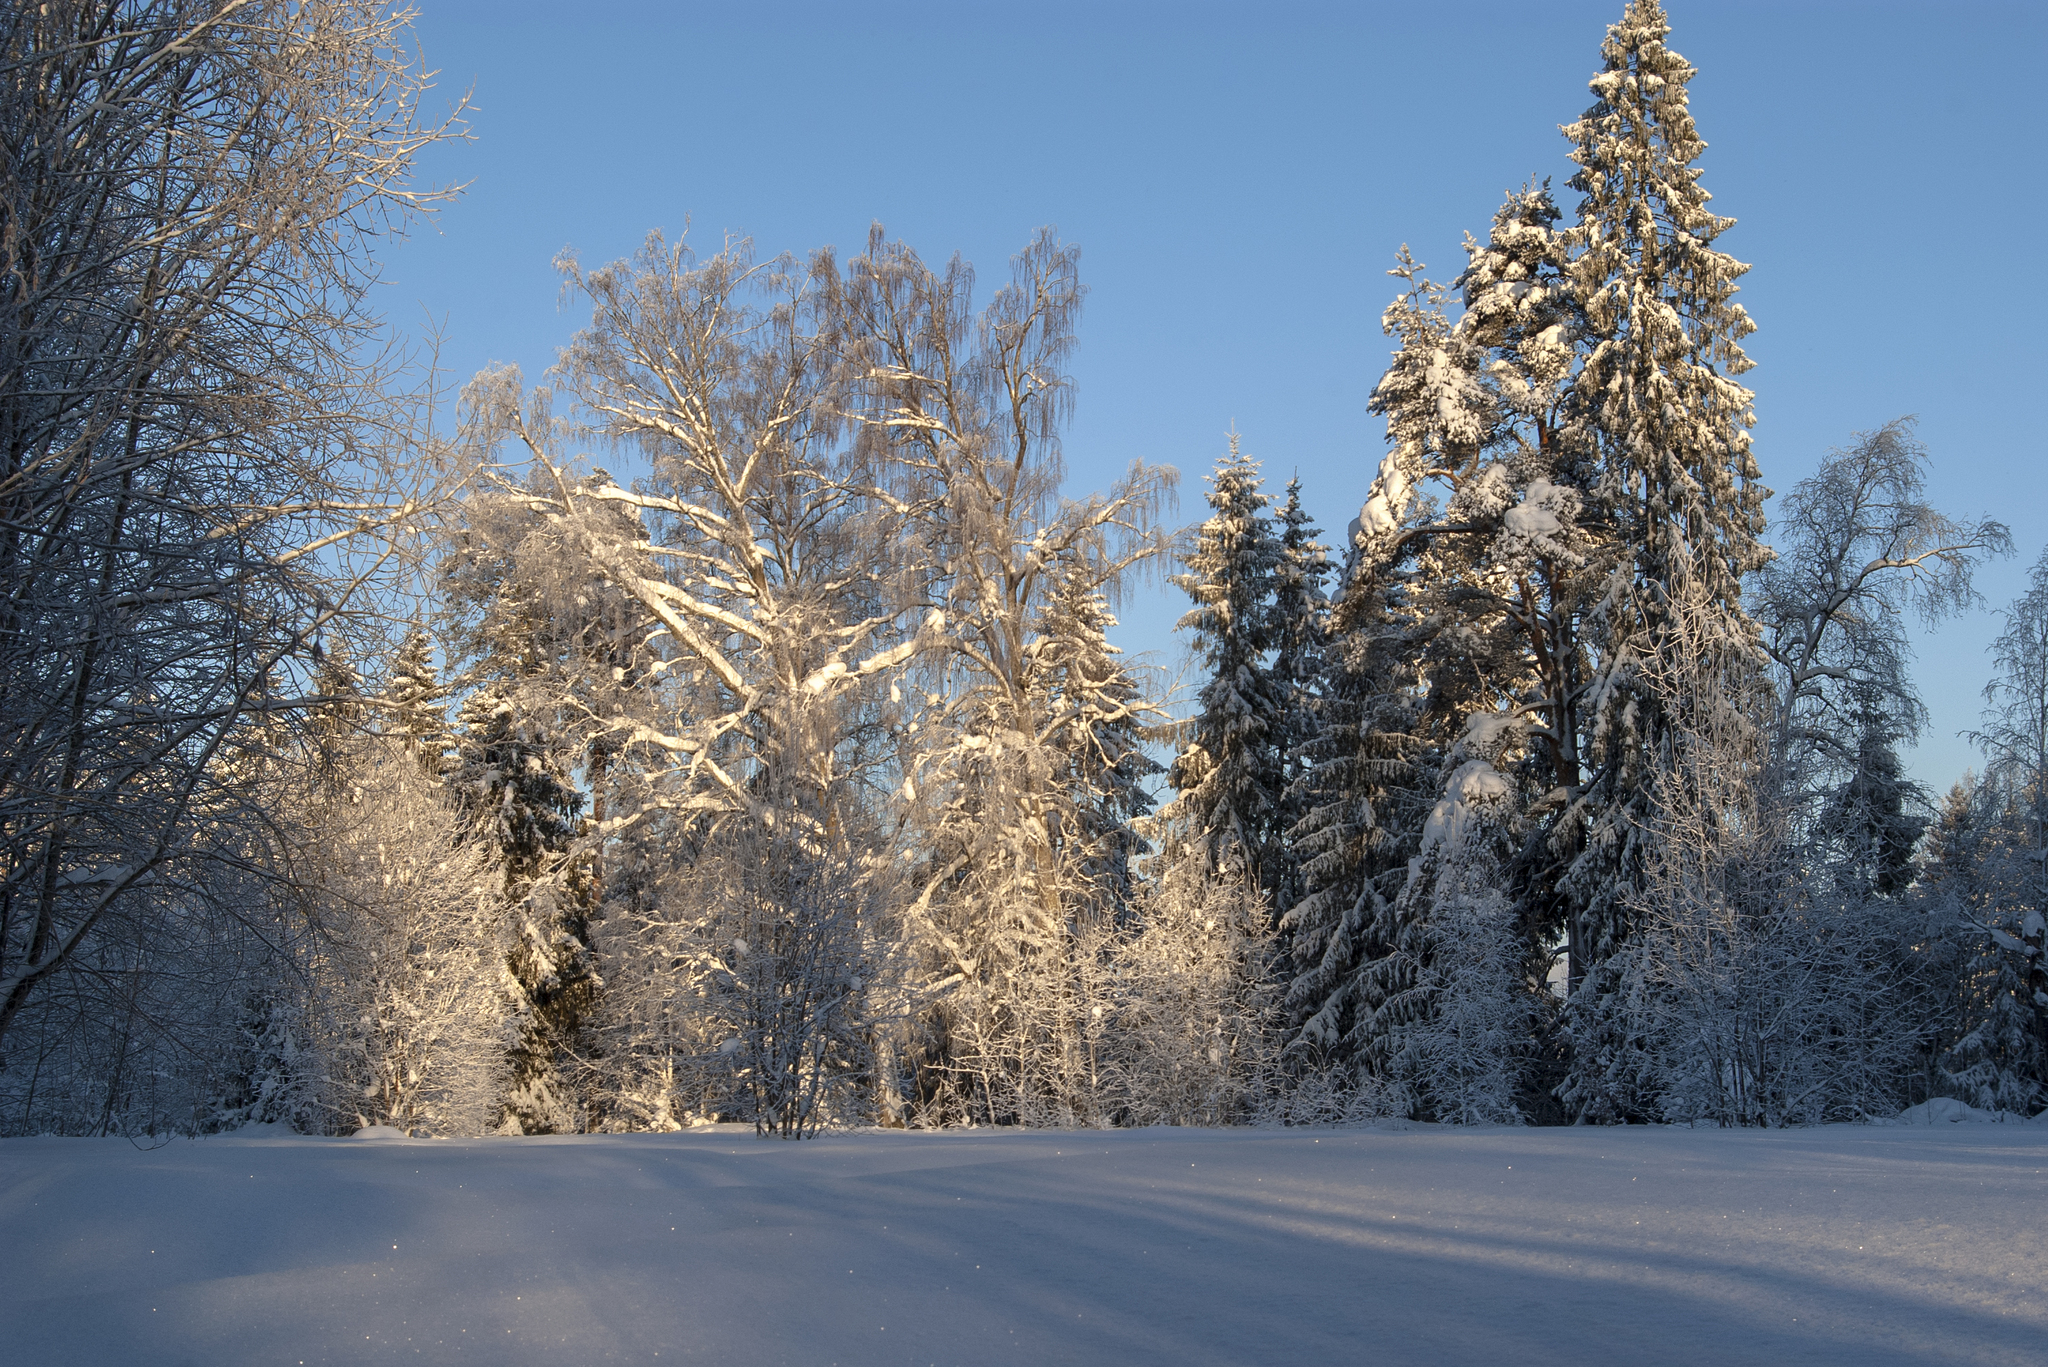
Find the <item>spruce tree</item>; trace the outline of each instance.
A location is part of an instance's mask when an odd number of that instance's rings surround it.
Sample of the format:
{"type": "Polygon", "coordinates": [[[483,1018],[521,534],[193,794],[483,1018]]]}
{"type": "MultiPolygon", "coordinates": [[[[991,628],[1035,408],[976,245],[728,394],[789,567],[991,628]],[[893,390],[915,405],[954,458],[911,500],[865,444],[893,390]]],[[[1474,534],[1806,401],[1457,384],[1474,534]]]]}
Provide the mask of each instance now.
{"type": "Polygon", "coordinates": [[[423,629],[415,625],[408,631],[390,667],[383,691],[377,702],[383,734],[392,737],[430,779],[439,779],[450,767],[454,742],[447,715],[449,691],[440,681],[433,661],[434,643],[423,629]]]}
{"type": "Polygon", "coordinates": [[[1324,668],[1323,660],[1328,634],[1329,601],[1324,588],[1330,574],[1328,552],[1300,499],[1299,477],[1290,480],[1280,516],[1280,556],[1275,575],[1272,677],[1283,702],[1283,725],[1276,743],[1281,756],[1283,788],[1276,827],[1275,870],[1272,876],[1274,915],[1282,915],[1299,901],[1303,892],[1299,860],[1288,834],[1307,812],[1307,796],[1302,781],[1308,770],[1304,749],[1313,741],[1315,692],[1324,668]]]}
{"type": "Polygon", "coordinates": [[[1895,699],[1878,686],[1866,683],[1852,689],[1852,756],[1846,776],[1824,807],[1817,826],[1839,890],[1857,902],[1871,896],[1898,897],[1914,878],[1913,854],[1927,823],[1925,790],[1908,776],[1896,748],[1910,733],[1895,699]]]}
{"type": "Polygon", "coordinates": [[[1378,559],[1384,541],[1365,534],[1362,520],[1351,525],[1351,547],[1331,609],[1329,634],[1310,718],[1312,731],[1302,751],[1309,766],[1295,788],[1303,813],[1288,835],[1299,867],[1303,895],[1281,918],[1279,941],[1291,978],[1283,995],[1291,1055],[1298,1067],[1336,1069],[1360,1057],[1365,1041],[1360,1031],[1378,1004],[1366,995],[1365,969],[1389,951],[1390,920],[1420,825],[1416,765],[1417,674],[1411,609],[1412,557],[1397,551],[1392,562],[1378,559]]]}
{"type": "Polygon", "coordinates": [[[580,867],[557,870],[581,828],[582,793],[574,786],[561,745],[543,719],[523,714],[506,686],[491,682],[471,693],[461,706],[455,790],[474,836],[497,852],[503,903],[510,921],[508,966],[524,1000],[505,1109],[504,1128],[517,1133],[557,1133],[579,1128],[579,1103],[560,1072],[599,986],[588,946],[594,888],[580,867]]]}
{"type": "Polygon", "coordinates": [[[1225,867],[1232,851],[1257,890],[1271,892],[1286,782],[1283,747],[1288,735],[1288,696],[1274,676],[1269,659],[1274,643],[1274,601],[1283,549],[1267,514],[1258,463],[1241,453],[1233,433],[1228,454],[1217,463],[1208,500],[1214,514],[1200,526],[1195,547],[1175,581],[1196,604],[1177,625],[1193,633],[1195,650],[1209,671],[1189,726],[1191,737],[1171,767],[1169,778],[1177,793],[1172,815],[1187,824],[1192,844],[1213,870],[1225,867]]]}
{"type": "Polygon", "coordinates": [[[1144,783],[1163,769],[1144,750],[1144,729],[1156,713],[1106,637],[1116,622],[1103,595],[1072,569],[1061,574],[1037,621],[1027,674],[1044,745],[1050,753],[1054,789],[1062,796],[1054,817],[1060,826],[1058,843],[1070,916],[1120,917],[1132,903],[1137,860],[1149,847],[1134,827],[1155,805],[1144,783]]]}

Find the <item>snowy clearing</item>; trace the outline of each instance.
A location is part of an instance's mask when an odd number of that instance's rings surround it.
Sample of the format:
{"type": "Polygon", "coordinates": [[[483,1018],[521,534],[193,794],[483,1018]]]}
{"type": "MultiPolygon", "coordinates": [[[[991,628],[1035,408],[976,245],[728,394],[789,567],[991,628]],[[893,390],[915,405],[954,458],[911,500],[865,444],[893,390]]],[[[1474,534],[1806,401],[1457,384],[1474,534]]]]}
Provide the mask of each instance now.
{"type": "Polygon", "coordinates": [[[123,1139],[0,1141],[0,1318],[8,1327],[0,1358],[18,1364],[692,1361],[771,1364],[1432,1362],[1437,1363],[2039,1363],[2048,1349],[2047,1125],[1984,1124],[1762,1132],[1601,1129],[856,1133],[789,1145],[731,1129],[677,1135],[430,1141],[220,1137],[140,1150],[123,1139]]]}

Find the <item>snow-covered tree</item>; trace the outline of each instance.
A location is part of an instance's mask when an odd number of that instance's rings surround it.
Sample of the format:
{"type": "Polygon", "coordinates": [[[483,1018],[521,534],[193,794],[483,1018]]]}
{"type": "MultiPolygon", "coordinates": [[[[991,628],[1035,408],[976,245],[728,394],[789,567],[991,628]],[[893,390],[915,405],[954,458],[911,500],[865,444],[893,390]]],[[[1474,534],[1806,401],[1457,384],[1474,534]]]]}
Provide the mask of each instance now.
{"type": "Polygon", "coordinates": [[[1196,695],[1196,711],[1187,724],[1188,736],[1168,775],[1177,793],[1172,814],[1189,825],[1191,849],[1215,871],[1235,862],[1260,894],[1270,897],[1285,856],[1280,852],[1291,707],[1300,700],[1274,675],[1271,658],[1276,642],[1275,600],[1285,551],[1267,513],[1258,464],[1242,453],[1233,432],[1228,453],[1218,461],[1208,497],[1213,515],[1202,524],[1176,583],[1194,602],[1177,627],[1192,634],[1192,646],[1209,677],[1196,695]]]}
{"type": "Polygon", "coordinates": [[[383,688],[375,703],[380,732],[396,741],[430,779],[439,779],[450,767],[455,741],[447,714],[451,692],[441,681],[433,659],[436,647],[424,628],[414,625],[407,631],[386,672],[383,688]]]}
{"type": "Polygon", "coordinates": [[[545,719],[522,710],[503,685],[484,685],[465,699],[459,714],[458,761],[450,782],[474,840],[489,852],[499,884],[494,892],[509,922],[508,966],[523,999],[502,1123],[516,1133],[571,1133],[585,1127],[575,1079],[562,1076],[576,1049],[576,1035],[599,984],[587,941],[593,893],[586,873],[563,865],[579,828],[584,795],[575,787],[560,740],[545,719]]]}
{"type": "Polygon", "coordinates": [[[1145,781],[1164,770],[1145,751],[1145,730],[1159,715],[1106,637],[1116,621],[1103,594],[1080,575],[1061,574],[1039,616],[1037,634],[1029,648],[1031,689],[1043,743],[1054,757],[1053,788],[1063,797],[1055,811],[1059,856],[1070,884],[1066,902],[1071,917],[1121,919],[1135,895],[1138,859],[1150,849],[1135,827],[1155,806],[1145,781]]]}
{"type": "Polygon", "coordinates": [[[1073,1002],[1086,965],[1071,922],[1075,896],[1096,897],[1087,868],[1058,838],[1072,803],[1071,758],[1092,744],[1054,711],[1037,658],[1044,610],[1059,590],[1114,599],[1127,575],[1167,549],[1154,518],[1171,490],[1171,472],[1136,465],[1105,493],[1077,502],[1062,500],[1060,436],[1072,395],[1064,370],[1082,297],[1075,251],[1044,232],[1013,260],[1010,281],[976,314],[972,272],[957,261],[940,273],[876,231],[863,255],[847,263],[837,286],[863,452],[886,477],[919,578],[915,592],[933,642],[912,675],[917,684],[901,737],[919,888],[905,915],[921,965],[917,1030],[898,1056],[921,1118],[1060,1116],[1086,1100],[1064,1089],[1078,1076],[1073,1002]]]}
{"type": "Polygon", "coordinates": [[[1273,913],[1280,916],[1300,901],[1304,890],[1299,857],[1289,834],[1307,812],[1306,795],[1301,782],[1308,769],[1305,749],[1315,738],[1316,691],[1324,675],[1330,610],[1326,587],[1332,571],[1327,548],[1318,541],[1319,532],[1302,502],[1299,477],[1289,480],[1286,501],[1278,514],[1280,555],[1276,568],[1272,623],[1273,660],[1270,674],[1282,701],[1282,728],[1275,742],[1281,758],[1281,789],[1273,858],[1277,865],[1271,879],[1273,913]]]}
{"type": "Polygon", "coordinates": [[[1501,771],[1526,741],[1524,722],[1500,713],[1473,713],[1452,753],[1442,794],[1422,830],[1418,854],[1388,922],[1393,944],[1366,971],[1368,999],[1374,1002],[1373,1018],[1360,1031],[1377,1072],[1401,1089],[1419,1115],[1450,1123],[1522,1123],[1523,1068],[1533,1044],[1542,981],[1531,982],[1529,952],[1506,875],[1516,853],[1515,823],[1523,803],[1514,781],[1501,771]]]}
{"type": "Polygon", "coordinates": [[[1330,631],[1303,752],[1309,766],[1291,790],[1304,812],[1288,834],[1301,874],[1302,896],[1280,916],[1278,941],[1291,974],[1283,1004],[1291,1035],[1287,1049],[1299,1069],[1313,1073],[1359,1057],[1363,1047],[1359,1027],[1370,1020],[1375,1004],[1365,993],[1365,966],[1389,951],[1388,921],[1421,829],[1412,809],[1425,806],[1415,765],[1419,684],[1413,640],[1412,553],[1386,552],[1366,531],[1370,517],[1351,524],[1351,545],[1332,606],[1330,631]]]}
{"type": "Polygon", "coordinates": [[[1986,751],[1986,776],[1974,816],[1975,836],[1964,850],[1942,850],[1943,862],[1953,871],[1948,898],[1935,909],[1961,941],[1958,1036],[1939,1060],[1944,1090],[1980,1107],[2031,1114],[2048,1100],[2048,871],[2048,678],[2048,554],[2030,573],[2028,589],[2005,612],[2006,629],[1992,647],[1998,673],[1985,690],[1986,706],[1981,727],[1970,735],[1986,751]]]}
{"type": "Polygon", "coordinates": [[[1255,1120],[1271,1105],[1279,1082],[1279,1023],[1275,989],[1267,966],[1274,940],[1270,917],[1248,871],[1237,865],[1237,846],[1229,846],[1225,865],[1215,869],[1185,835],[1167,835],[1163,875],[1148,888],[1136,923],[1115,949],[1115,996],[1110,1008],[1108,1039],[1099,1047],[1117,1120],[1124,1124],[1224,1125],[1255,1120]]]}
{"type": "Polygon", "coordinates": [[[1897,749],[1913,736],[1901,721],[1895,695],[1867,683],[1851,690],[1850,711],[1843,720],[1852,732],[1844,741],[1846,776],[1821,808],[1813,829],[1815,862],[1827,871],[1844,896],[1859,903],[1873,896],[1896,897],[1906,891],[1914,876],[1913,855],[1927,823],[1928,795],[1923,786],[1909,777],[1897,749]]]}
{"type": "Polygon", "coordinates": [[[0,1044],[35,996],[72,971],[205,978],[176,949],[212,941],[203,921],[246,913],[247,906],[207,908],[211,893],[280,867],[250,857],[265,837],[259,763],[243,762],[298,710],[310,643],[341,632],[407,557],[410,521],[439,499],[444,466],[405,439],[406,418],[365,356],[375,245],[385,231],[440,197],[414,178],[414,157],[446,131],[416,117],[426,82],[404,38],[411,15],[355,0],[261,0],[224,9],[168,0],[131,4],[56,0],[10,10],[0,26],[4,299],[0,301],[0,639],[0,895],[0,1044]]]}
{"type": "Polygon", "coordinates": [[[506,925],[496,852],[470,837],[461,813],[418,764],[418,756],[393,740],[360,733],[349,747],[346,788],[316,800],[317,845],[309,854],[319,872],[324,942],[311,963],[304,1070],[314,1073],[327,1125],[389,1125],[418,1137],[483,1135],[501,1126],[513,1066],[518,1000],[506,968],[506,925]]]}
{"type": "MultiPolygon", "coordinates": [[[[2006,528],[1988,519],[1958,523],[1924,501],[1927,449],[1914,437],[1911,419],[1900,419],[1858,436],[1779,500],[1774,560],[1757,575],[1757,614],[1774,668],[1776,700],[1771,732],[1773,781],[1798,833],[1810,831],[1818,819],[1839,827],[1872,819],[1845,814],[1887,808],[1898,798],[1902,817],[1914,803],[1908,790],[1900,789],[1894,748],[1916,738],[1925,713],[1909,677],[1908,614],[1930,625],[1975,603],[1971,574],[1985,556],[2010,553],[2006,528]]],[[[1868,833],[1889,851],[1887,866],[1901,873],[1900,845],[1912,840],[1895,821],[1886,834],[1868,833]]]]}
{"type": "MultiPolygon", "coordinates": [[[[1592,624],[1595,667],[1590,699],[1589,780],[1574,800],[1561,836],[1575,852],[1568,878],[1573,1010],[1581,1021],[1603,1009],[1604,986],[1585,993],[1586,975],[1624,943],[1657,823],[1657,794],[1676,759],[1675,734],[1691,726],[1720,734],[1727,704],[1752,699],[1748,676],[1761,668],[1759,633],[1740,601],[1743,579],[1763,566],[1761,498],[1749,434],[1752,395],[1733,378],[1752,367],[1739,343],[1754,327],[1734,297],[1744,266],[1712,245],[1733,221],[1710,212],[1695,163],[1703,151],[1685,94],[1694,70],[1663,41],[1670,30],[1657,0],[1634,0],[1603,43],[1604,68],[1592,81],[1596,104],[1566,130],[1578,170],[1571,183],[1584,197],[1565,241],[1573,253],[1569,273],[1591,344],[1576,382],[1576,422],[1599,462],[1590,503],[1630,553],[1607,584],[1592,624]],[[1680,642],[1709,654],[1704,662],[1677,660],[1680,642]],[[1658,692],[1659,684],[1707,687],[1713,694],[1658,692]]],[[[1594,1075],[1574,1059],[1573,1105],[1596,1106],[1594,1075]]]]}
{"type": "Polygon", "coordinates": [[[1693,68],[1664,41],[1669,31],[1659,0],[1632,0],[1603,43],[1604,68],[1591,83],[1597,102],[1566,131],[1578,169],[1570,184],[1585,197],[1564,239],[1574,254],[1568,271],[1592,343],[1576,383],[1579,421],[1599,460],[1592,500],[1632,555],[1610,584],[1597,618],[1593,775],[1576,820],[1584,829],[1572,878],[1574,973],[1608,955],[1627,934],[1625,909],[1654,823],[1651,795],[1670,756],[1666,732],[1694,705],[1712,708],[1716,700],[1656,696],[1647,690],[1645,667],[1679,679],[1670,659],[1677,633],[1733,662],[1756,653],[1757,631],[1740,604],[1743,578],[1763,566],[1761,495],[1750,440],[1752,394],[1732,377],[1752,368],[1739,343],[1755,328],[1734,297],[1744,266],[1712,245],[1734,221],[1710,212],[1696,163],[1704,150],[1687,103],[1693,68]],[[1680,608],[1708,620],[1679,622],[1680,608]]]}

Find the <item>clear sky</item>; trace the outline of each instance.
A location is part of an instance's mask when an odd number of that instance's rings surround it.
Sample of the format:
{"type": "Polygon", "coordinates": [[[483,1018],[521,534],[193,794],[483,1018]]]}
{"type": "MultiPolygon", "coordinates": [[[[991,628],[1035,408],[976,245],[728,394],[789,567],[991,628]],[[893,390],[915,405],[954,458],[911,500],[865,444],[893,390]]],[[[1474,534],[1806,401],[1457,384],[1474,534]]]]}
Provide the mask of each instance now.
{"type": "MultiPolygon", "coordinates": [[[[959,251],[991,289],[1040,224],[1079,244],[1089,296],[1075,363],[1079,408],[1065,444],[1072,485],[1093,488],[1136,458],[1182,470],[1182,518],[1202,516],[1202,480],[1234,423],[1276,492],[1296,472],[1323,527],[1338,536],[1361,502],[1384,445],[1365,403],[1390,351],[1377,320],[1393,289],[1384,271],[1403,242],[1447,280],[1510,187],[1548,175],[1571,212],[1562,124],[1584,111],[1602,34],[1624,0],[1384,6],[1262,3],[719,4],[422,0],[417,34],[446,95],[474,92],[473,142],[433,150],[428,174],[469,185],[461,200],[388,254],[383,309],[401,329],[441,331],[441,363],[458,379],[490,361],[515,361],[537,380],[583,319],[563,305],[551,260],[566,246],[590,264],[628,254],[656,227],[714,250],[727,233],[752,236],[761,255],[860,246],[875,219],[935,263],[959,251]]],[[[1913,769],[1941,788],[1977,759],[1955,732],[1975,724],[1997,618],[2048,541],[2042,402],[2048,8],[2035,4],[1737,3],[1667,0],[1675,47],[1700,70],[1691,90],[1714,207],[1740,221],[1718,244],[1753,266],[1742,297],[1756,320],[1757,449],[1767,484],[1785,490],[1853,432],[1910,412],[1935,456],[1930,495],[1947,512],[2005,519],[2020,553],[1979,576],[1987,610],[1920,636],[1919,678],[1934,716],[1913,769]]],[[[1148,585],[1125,604],[1121,645],[1172,666],[1178,594],[1148,585]]]]}

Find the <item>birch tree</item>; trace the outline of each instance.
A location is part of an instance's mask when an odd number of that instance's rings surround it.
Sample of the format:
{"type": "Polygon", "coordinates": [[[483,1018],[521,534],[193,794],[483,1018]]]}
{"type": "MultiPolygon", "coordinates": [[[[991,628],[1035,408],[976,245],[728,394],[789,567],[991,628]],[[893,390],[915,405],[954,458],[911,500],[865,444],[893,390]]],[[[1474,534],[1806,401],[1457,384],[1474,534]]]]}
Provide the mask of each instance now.
{"type": "MultiPolygon", "coordinates": [[[[1030,1006],[1025,982],[1043,976],[1070,984],[1069,897],[1075,871],[1053,833],[1065,826],[1072,793],[1055,783],[1075,734],[1065,718],[1044,716],[1033,660],[1041,611],[1060,582],[1113,602],[1127,576],[1168,548],[1154,519],[1172,488],[1171,472],[1136,465],[1106,492],[1076,502],[1061,499],[1061,433],[1072,399],[1065,366],[1082,300],[1077,252],[1044,231],[1012,262],[1010,282],[975,312],[972,270],[956,259],[941,273],[877,232],[841,275],[838,302],[862,448],[891,476],[891,498],[925,567],[918,602],[936,639],[918,665],[923,699],[907,781],[921,795],[922,885],[908,913],[924,965],[918,991],[935,995],[908,1060],[920,1106],[931,1116],[989,1115],[990,1097],[1014,1086],[1034,1041],[1019,1013],[1030,1006]]],[[[1063,1026],[1051,1044],[1062,1056],[1073,1042],[1063,1026]]]]}
{"type": "Polygon", "coordinates": [[[1883,782],[1891,746],[1913,742],[1925,714],[1910,680],[1909,617],[1931,626],[1976,602],[1971,575],[1985,557],[2011,553],[2006,527],[1992,519],[1958,520],[1941,513],[1925,500],[1925,478],[1930,456],[1907,418],[1857,436],[1785,495],[1778,505],[1774,560],[1757,575],[1757,613],[1774,670],[1776,695],[1772,724],[1773,776],[1800,827],[1811,827],[1824,809],[1850,800],[1867,807],[1868,797],[1849,790],[1883,782]]]}

